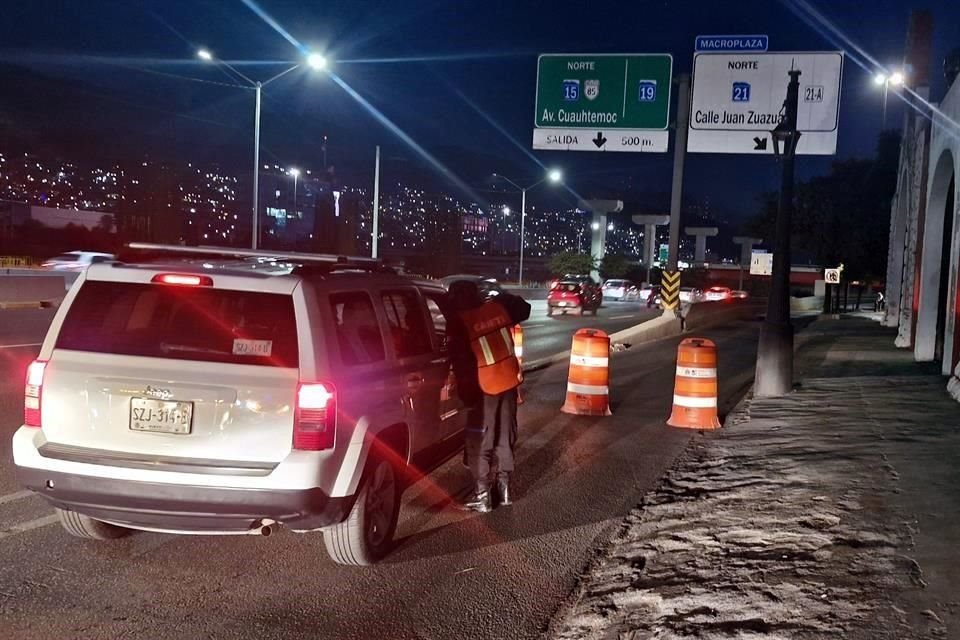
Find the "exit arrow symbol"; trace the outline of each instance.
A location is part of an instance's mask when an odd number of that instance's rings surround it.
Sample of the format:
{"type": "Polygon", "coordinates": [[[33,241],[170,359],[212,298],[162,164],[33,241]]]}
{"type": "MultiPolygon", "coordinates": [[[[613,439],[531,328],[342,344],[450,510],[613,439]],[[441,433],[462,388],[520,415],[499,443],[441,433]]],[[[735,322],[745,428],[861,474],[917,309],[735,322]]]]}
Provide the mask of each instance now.
{"type": "Polygon", "coordinates": [[[754,149],[759,151],[767,149],[767,138],[755,137],[754,139],[755,145],[754,149]]]}
{"type": "Polygon", "coordinates": [[[598,149],[603,147],[607,140],[603,135],[602,132],[598,132],[596,137],[592,141],[598,149]]]}

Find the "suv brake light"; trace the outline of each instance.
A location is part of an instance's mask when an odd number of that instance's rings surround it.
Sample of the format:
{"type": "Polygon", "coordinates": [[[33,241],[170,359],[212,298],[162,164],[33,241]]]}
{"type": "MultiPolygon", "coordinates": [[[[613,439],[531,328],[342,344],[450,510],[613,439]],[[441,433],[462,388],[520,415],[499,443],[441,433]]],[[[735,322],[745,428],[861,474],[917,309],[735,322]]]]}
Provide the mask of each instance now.
{"type": "Polygon", "coordinates": [[[42,418],[41,413],[41,398],[44,374],[46,365],[45,361],[35,360],[27,368],[25,387],[24,410],[24,425],[31,427],[41,427],[42,418]]]}
{"type": "Polygon", "coordinates": [[[336,405],[336,396],[334,387],[328,383],[300,383],[297,392],[297,402],[294,418],[293,447],[298,450],[317,451],[333,448],[334,444],[337,412],[336,405]]]}
{"type": "Polygon", "coordinates": [[[168,274],[159,274],[154,276],[151,281],[153,283],[187,286],[213,286],[213,281],[211,277],[207,276],[184,274],[166,273],[168,274]]]}

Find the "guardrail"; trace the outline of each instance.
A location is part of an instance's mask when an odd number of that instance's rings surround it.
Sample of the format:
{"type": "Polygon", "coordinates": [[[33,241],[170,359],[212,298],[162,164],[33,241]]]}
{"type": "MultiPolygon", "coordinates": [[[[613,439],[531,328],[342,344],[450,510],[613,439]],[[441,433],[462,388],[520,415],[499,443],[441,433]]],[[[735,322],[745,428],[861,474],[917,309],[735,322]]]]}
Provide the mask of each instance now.
{"type": "Polygon", "coordinates": [[[24,256],[0,256],[0,268],[30,267],[36,265],[36,261],[32,258],[24,256]]]}

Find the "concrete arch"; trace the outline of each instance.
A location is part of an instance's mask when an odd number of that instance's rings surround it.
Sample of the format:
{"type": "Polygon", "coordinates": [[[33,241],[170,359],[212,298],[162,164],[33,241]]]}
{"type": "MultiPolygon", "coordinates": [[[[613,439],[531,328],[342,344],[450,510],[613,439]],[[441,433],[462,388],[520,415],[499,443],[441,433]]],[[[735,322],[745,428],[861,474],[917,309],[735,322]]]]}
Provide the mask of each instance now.
{"type": "Polygon", "coordinates": [[[944,374],[952,373],[952,359],[956,321],[955,314],[950,312],[956,308],[957,273],[960,224],[957,224],[957,165],[952,149],[942,150],[937,160],[929,185],[923,235],[923,250],[921,268],[919,304],[915,345],[915,359],[919,361],[932,361],[942,356],[944,374]],[[952,203],[952,211],[946,212],[947,206],[952,203]]]}

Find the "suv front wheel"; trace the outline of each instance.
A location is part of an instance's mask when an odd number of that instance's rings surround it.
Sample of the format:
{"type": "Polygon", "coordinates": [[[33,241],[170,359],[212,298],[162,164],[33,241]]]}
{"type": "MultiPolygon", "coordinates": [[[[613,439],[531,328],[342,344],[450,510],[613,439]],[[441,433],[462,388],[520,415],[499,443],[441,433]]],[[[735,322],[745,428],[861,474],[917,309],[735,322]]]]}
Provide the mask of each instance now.
{"type": "Polygon", "coordinates": [[[73,536],[86,539],[101,540],[110,540],[124,537],[130,534],[132,530],[100,521],[79,513],[59,508],[55,508],[63,529],[73,536]]]}
{"type": "Polygon", "coordinates": [[[400,501],[399,482],[395,467],[381,455],[371,461],[362,488],[347,519],[323,531],[325,546],[330,556],[336,563],[344,565],[362,566],[374,564],[385,556],[390,548],[398,520],[400,501]]]}

